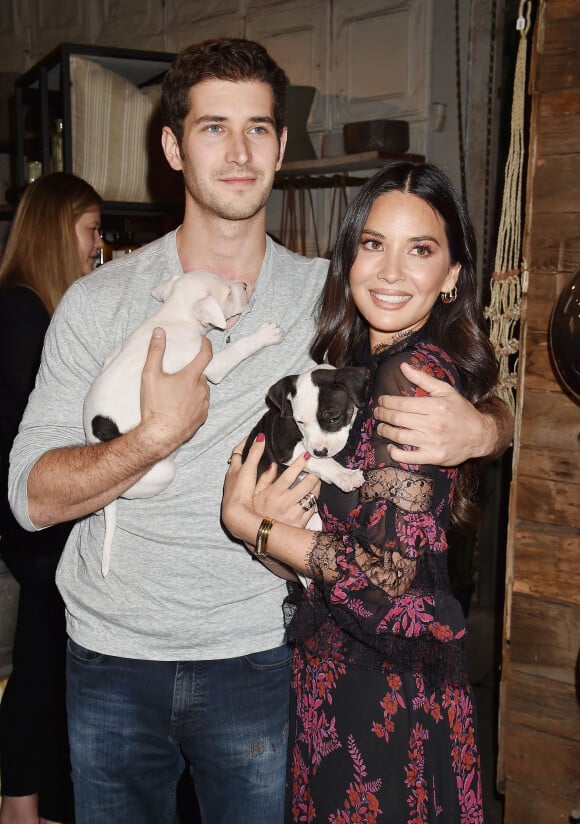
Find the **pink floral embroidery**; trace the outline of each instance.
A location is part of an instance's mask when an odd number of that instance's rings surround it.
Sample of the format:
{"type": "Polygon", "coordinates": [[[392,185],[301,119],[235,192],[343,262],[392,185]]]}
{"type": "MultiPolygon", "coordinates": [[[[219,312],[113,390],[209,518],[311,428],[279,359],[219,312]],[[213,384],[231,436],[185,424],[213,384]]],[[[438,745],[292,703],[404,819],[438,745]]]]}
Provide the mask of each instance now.
{"type": "Polygon", "coordinates": [[[415,637],[422,633],[426,625],[433,620],[432,608],[434,604],[434,597],[425,595],[420,597],[408,594],[395,599],[392,608],[388,611],[378,627],[379,632],[387,630],[391,632],[404,635],[408,637],[415,637]],[[428,607],[432,611],[427,611],[428,607]]]}
{"type": "Polygon", "coordinates": [[[377,824],[378,816],[382,813],[376,794],[382,785],[382,781],[379,777],[373,781],[364,781],[367,775],[367,770],[360,753],[356,746],[353,736],[348,735],[348,750],[353,762],[354,776],[347,790],[347,796],[344,801],[344,808],[329,816],[329,824],[377,824]]]}
{"type": "Polygon", "coordinates": [[[393,719],[400,707],[404,709],[406,705],[401,692],[402,683],[400,677],[396,674],[390,674],[387,678],[387,682],[391,690],[380,702],[384,715],[382,724],[375,722],[372,727],[373,733],[387,742],[395,727],[393,719]]]}
{"type": "Polygon", "coordinates": [[[411,791],[407,799],[410,815],[408,820],[410,824],[422,824],[427,821],[428,805],[428,793],[424,770],[425,765],[424,742],[428,737],[427,731],[417,723],[410,734],[409,749],[409,762],[405,769],[405,784],[411,791]]]}
{"type": "Polygon", "coordinates": [[[473,720],[473,707],[470,695],[464,690],[457,687],[449,686],[445,691],[443,697],[443,705],[447,712],[452,747],[451,751],[453,767],[456,777],[462,820],[466,824],[483,824],[481,783],[479,779],[480,761],[475,745],[475,732],[473,720]]]}

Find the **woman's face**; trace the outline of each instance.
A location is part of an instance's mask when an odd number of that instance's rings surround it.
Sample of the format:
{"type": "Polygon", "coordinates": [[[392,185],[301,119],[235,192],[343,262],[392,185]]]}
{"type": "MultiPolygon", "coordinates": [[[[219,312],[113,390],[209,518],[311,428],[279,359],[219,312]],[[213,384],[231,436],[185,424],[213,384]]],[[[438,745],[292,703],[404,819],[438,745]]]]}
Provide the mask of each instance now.
{"type": "Polygon", "coordinates": [[[93,269],[99,257],[99,252],[103,247],[103,242],[100,236],[101,215],[99,209],[96,207],[85,212],[77,219],[75,226],[75,231],[78,243],[80,270],[82,275],[89,274],[93,269]]]}
{"type": "Polygon", "coordinates": [[[349,275],[350,286],[355,304],[369,325],[371,349],[383,343],[389,345],[402,335],[420,328],[425,324],[432,308],[442,291],[449,291],[456,284],[461,264],[452,265],[443,221],[430,205],[414,194],[392,191],[378,197],[372,206],[359,242],[359,248],[349,275]]]}

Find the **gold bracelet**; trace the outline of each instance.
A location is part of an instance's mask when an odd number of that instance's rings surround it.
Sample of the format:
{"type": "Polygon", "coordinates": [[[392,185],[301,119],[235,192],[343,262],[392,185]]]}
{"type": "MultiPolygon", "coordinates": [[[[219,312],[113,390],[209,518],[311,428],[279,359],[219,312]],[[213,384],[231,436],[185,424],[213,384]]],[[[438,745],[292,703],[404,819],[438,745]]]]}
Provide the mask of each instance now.
{"type": "Polygon", "coordinates": [[[257,533],[255,551],[255,555],[260,558],[268,557],[267,545],[270,532],[275,521],[270,518],[263,518],[257,533]]]}

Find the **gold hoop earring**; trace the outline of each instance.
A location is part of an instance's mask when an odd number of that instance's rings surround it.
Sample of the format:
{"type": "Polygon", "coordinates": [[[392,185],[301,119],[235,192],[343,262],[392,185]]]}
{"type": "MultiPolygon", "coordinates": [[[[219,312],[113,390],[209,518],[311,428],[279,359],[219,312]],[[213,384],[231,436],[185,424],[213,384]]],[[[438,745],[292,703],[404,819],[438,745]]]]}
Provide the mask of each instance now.
{"type": "Polygon", "coordinates": [[[447,304],[451,304],[456,300],[457,296],[457,287],[455,286],[448,292],[440,292],[440,296],[442,303],[447,304]]]}

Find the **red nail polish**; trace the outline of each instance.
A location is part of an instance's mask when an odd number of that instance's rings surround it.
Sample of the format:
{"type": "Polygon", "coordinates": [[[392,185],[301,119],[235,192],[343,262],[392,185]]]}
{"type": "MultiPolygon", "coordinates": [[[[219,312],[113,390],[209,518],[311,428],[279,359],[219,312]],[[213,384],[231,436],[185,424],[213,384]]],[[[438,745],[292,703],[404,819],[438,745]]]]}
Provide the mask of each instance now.
{"type": "Polygon", "coordinates": [[[265,441],[265,437],[264,433],[258,433],[258,434],[256,437],[256,441],[261,443],[265,441]]]}
{"type": "Polygon", "coordinates": [[[304,458],[305,460],[309,460],[311,456],[312,455],[308,452],[305,452],[304,454],[304,458]]]}

